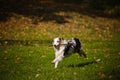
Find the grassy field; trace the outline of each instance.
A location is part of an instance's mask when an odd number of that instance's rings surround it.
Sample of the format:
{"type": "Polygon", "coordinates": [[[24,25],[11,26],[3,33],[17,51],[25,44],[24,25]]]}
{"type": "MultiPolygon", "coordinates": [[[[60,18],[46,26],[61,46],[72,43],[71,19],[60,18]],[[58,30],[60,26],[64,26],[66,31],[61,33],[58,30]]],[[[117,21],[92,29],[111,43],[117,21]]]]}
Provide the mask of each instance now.
{"type": "MultiPolygon", "coordinates": [[[[58,12],[54,12],[54,15],[49,15],[49,13],[45,15],[49,20],[43,20],[44,16],[37,17],[31,18],[31,17],[16,13],[12,13],[12,14],[11,18],[10,16],[7,21],[1,21],[0,24],[0,80],[119,80],[120,78],[119,73],[120,75],[120,21],[119,19],[102,17],[96,16],[98,17],[94,17],[78,12],[80,13],[73,11],[66,11],[62,10],[58,12]],[[52,46],[51,47],[52,39],[55,37],[62,37],[66,39],[70,39],[71,37],[75,37],[79,38],[82,42],[83,44],[83,48],[86,53],[88,58],[86,59],[76,54],[66,58],[59,64],[57,69],[54,69],[54,65],[50,63],[54,58],[54,52],[52,46]]],[[[51,7],[53,8],[54,6],[54,9],[56,5],[51,7]]]]}

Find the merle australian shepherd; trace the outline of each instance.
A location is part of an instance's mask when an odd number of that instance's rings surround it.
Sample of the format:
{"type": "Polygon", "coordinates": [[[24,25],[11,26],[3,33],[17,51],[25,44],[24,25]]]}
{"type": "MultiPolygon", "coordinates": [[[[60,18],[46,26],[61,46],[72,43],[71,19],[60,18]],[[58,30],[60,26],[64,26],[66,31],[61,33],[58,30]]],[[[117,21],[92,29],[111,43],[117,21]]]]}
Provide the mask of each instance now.
{"type": "Polygon", "coordinates": [[[76,38],[73,38],[69,40],[65,40],[62,38],[57,38],[59,37],[55,38],[54,38],[53,42],[53,46],[55,53],[55,58],[51,63],[55,64],[55,67],[56,69],[59,62],[60,61],[65,57],[70,55],[74,53],[78,53],[81,57],[82,56],[86,57],[86,55],[82,49],[82,46],[80,40],[76,38]]]}

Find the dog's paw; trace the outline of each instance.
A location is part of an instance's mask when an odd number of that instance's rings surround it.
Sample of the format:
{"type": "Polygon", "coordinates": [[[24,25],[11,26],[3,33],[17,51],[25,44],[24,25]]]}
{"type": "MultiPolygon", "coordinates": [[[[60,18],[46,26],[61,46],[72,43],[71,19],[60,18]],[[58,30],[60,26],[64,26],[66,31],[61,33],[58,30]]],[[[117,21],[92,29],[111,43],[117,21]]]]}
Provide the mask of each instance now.
{"type": "Polygon", "coordinates": [[[56,62],[52,61],[51,60],[51,64],[54,64],[56,62]]]}

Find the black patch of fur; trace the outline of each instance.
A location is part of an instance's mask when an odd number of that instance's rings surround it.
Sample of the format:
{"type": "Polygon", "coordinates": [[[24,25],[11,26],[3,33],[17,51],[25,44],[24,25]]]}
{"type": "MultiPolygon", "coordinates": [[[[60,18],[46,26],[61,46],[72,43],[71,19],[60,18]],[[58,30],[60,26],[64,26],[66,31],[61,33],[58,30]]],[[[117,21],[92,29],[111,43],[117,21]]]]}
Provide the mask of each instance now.
{"type": "Polygon", "coordinates": [[[75,38],[74,39],[76,43],[76,46],[74,46],[76,52],[77,52],[81,49],[82,45],[81,47],[81,41],[80,43],[79,39],[75,38]]]}
{"type": "Polygon", "coordinates": [[[73,38],[74,41],[75,41],[75,44],[72,42],[72,40],[69,40],[68,43],[66,46],[64,51],[64,56],[69,56],[70,54],[72,54],[72,53],[78,53],[80,56],[83,56],[86,57],[86,55],[85,52],[81,49],[82,45],[81,45],[81,42],[79,41],[79,39],[76,38],[73,38]],[[73,51],[69,52],[70,51],[70,49],[73,49],[73,51]],[[75,44],[76,44],[76,45],[75,44]]]}
{"type": "Polygon", "coordinates": [[[65,48],[64,52],[64,56],[70,55],[69,54],[70,47],[71,48],[73,47],[68,43],[65,48]]]}
{"type": "Polygon", "coordinates": [[[69,40],[68,43],[65,48],[64,52],[64,56],[68,56],[66,55],[72,54],[68,51],[72,48],[74,48],[74,51],[72,53],[78,52],[76,53],[80,52],[81,47],[81,43],[80,43],[79,39],[75,38],[73,38],[76,44],[77,45],[73,44],[72,40],[69,40]]]}

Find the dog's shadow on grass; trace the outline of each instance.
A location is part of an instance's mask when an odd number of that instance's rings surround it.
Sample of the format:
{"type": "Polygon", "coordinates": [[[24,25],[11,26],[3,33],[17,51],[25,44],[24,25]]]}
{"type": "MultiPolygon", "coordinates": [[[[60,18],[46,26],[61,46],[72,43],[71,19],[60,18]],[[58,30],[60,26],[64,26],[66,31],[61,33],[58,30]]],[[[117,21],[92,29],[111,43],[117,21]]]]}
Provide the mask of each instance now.
{"type": "Polygon", "coordinates": [[[69,67],[73,67],[71,68],[78,67],[82,67],[92,64],[96,64],[98,62],[94,61],[90,61],[90,62],[81,63],[77,64],[71,64],[67,66],[69,67]]]}

